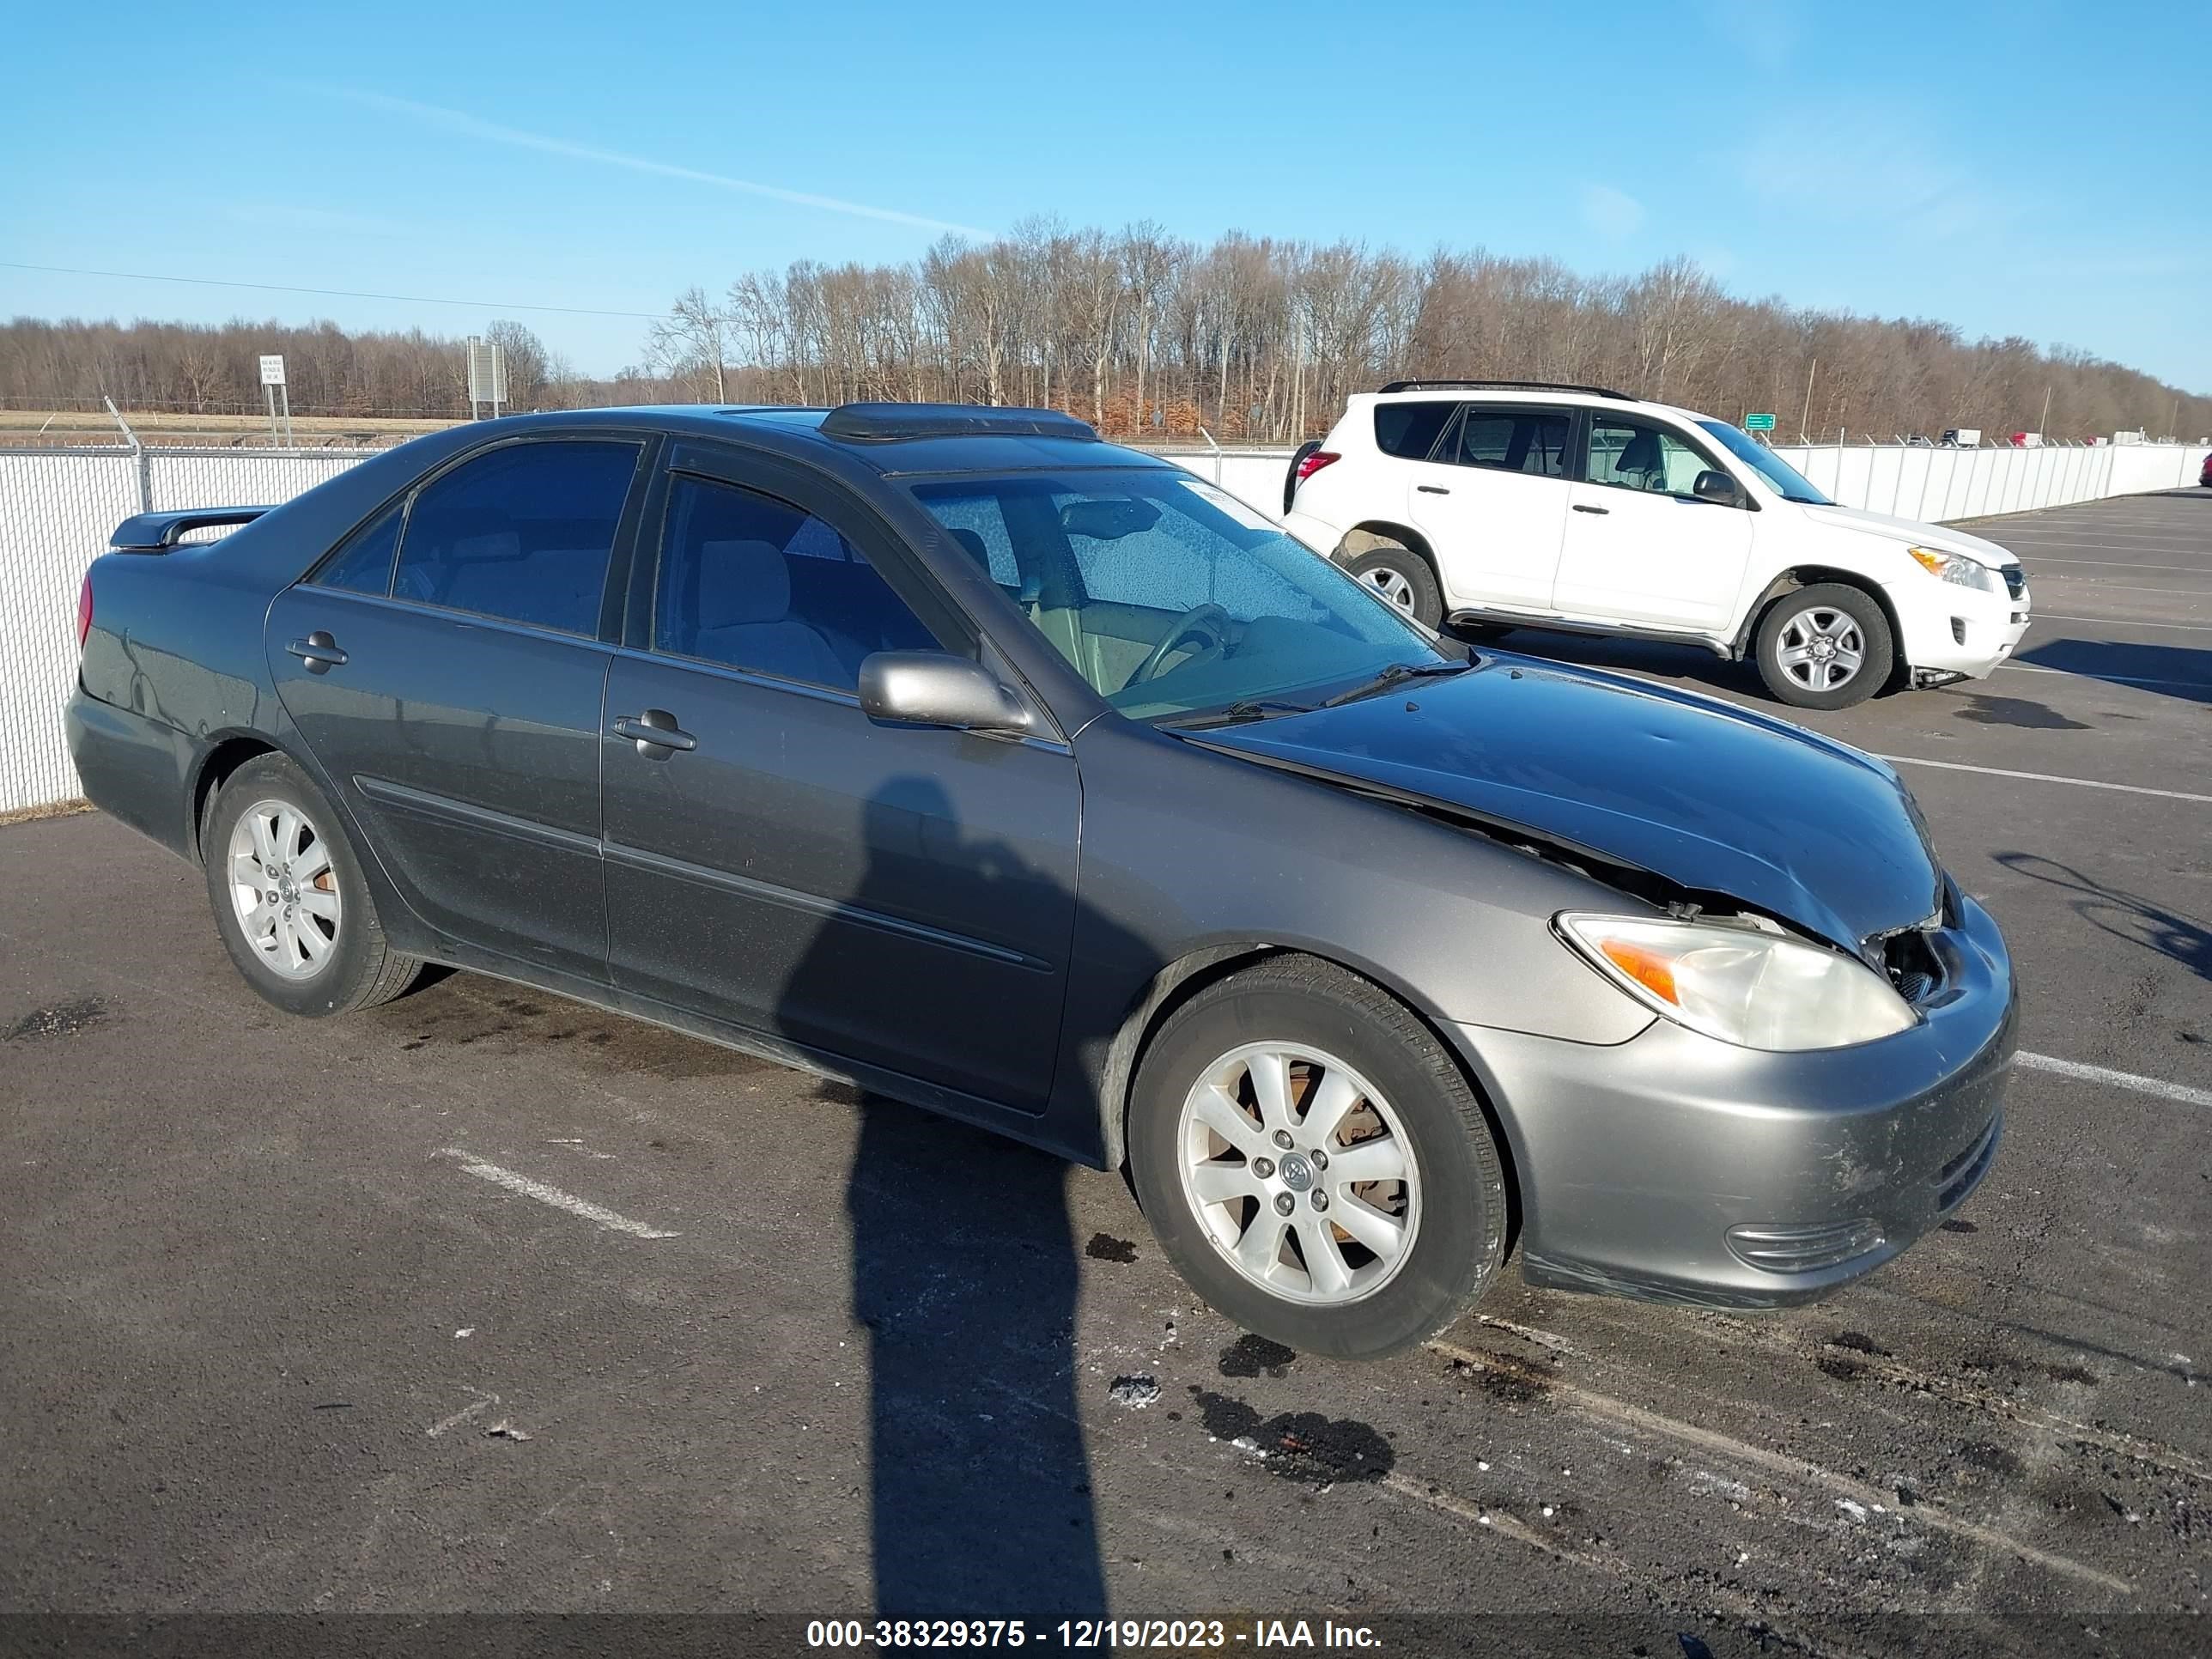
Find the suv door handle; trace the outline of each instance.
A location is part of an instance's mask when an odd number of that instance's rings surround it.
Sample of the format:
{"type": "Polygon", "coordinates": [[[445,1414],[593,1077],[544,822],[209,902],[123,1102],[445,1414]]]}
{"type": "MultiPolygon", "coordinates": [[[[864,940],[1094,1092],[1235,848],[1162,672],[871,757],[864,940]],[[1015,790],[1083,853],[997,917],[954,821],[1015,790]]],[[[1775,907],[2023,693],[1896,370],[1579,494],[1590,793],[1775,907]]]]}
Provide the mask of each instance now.
{"type": "Polygon", "coordinates": [[[1576,512],[1597,515],[1608,515],[1611,509],[1601,507],[1578,503],[1574,505],[1572,510],[1576,512]]]}
{"type": "Polygon", "coordinates": [[[615,735],[635,741],[639,753],[647,758],[665,759],[671,751],[696,750],[696,738],[678,728],[674,715],[659,708],[647,708],[638,717],[620,717],[613,721],[611,730],[615,735]]]}
{"type": "Polygon", "coordinates": [[[1450,493],[1449,488],[1419,483],[1416,488],[1418,492],[1442,495],[1445,495],[1450,493]]]}
{"type": "Polygon", "coordinates": [[[301,639],[289,642],[286,648],[289,653],[302,660],[311,672],[325,674],[331,667],[345,665],[349,659],[347,653],[337,646],[331,635],[327,631],[317,630],[301,639]]]}

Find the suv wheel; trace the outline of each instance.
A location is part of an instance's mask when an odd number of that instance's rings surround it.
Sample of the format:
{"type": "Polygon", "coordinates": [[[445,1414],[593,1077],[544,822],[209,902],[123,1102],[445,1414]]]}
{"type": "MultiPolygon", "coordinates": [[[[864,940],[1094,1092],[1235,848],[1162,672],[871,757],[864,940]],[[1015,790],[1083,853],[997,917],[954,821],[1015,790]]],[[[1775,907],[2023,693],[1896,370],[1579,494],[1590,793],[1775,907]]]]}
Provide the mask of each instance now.
{"type": "Polygon", "coordinates": [[[1425,559],[1401,545],[1386,543],[1350,562],[1346,567],[1348,574],[1393,605],[1432,629],[1441,626],[1443,611],[1441,594],[1434,572],[1425,559]]]}
{"type": "Polygon", "coordinates": [[[1821,583],[1798,589],[1773,602],[1759,628],[1756,643],[1757,665],[1766,687],[1780,701],[1796,707],[1833,710],[1854,706],[1874,696],[1888,681],[1896,665],[1892,631],[1880,605],[1862,589],[1841,583],[1821,583]]]}
{"type": "Polygon", "coordinates": [[[313,1018],[341,1013],[391,1000],[414,983],[422,963],[388,947],[365,879],[329,802],[291,759],[274,753],[247,762],[229,777],[210,803],[202,835],[203,861],[218,932],[243,978],[265,1000],[288,1012],[313,1018]]]}
{"type": "Polygon", "coordinates": [[[1376,986],[1312,957],[1285,957],[1243,970],[1206,988],[1170,1017],[1150,1045],[1137,1074],[1129,1115],[1130,1172],[1140,1203],[1168,1258],[1208,1304],[1246,1329],[1304,1351],[1354,1358],[1379,1357],[1416,1343],[1447,1326],[1487,1289],[1503,1263],[1507,1207],[1500,1157],[1482,1110],[1459,1068],[1421,1023],[1376,986]]]}

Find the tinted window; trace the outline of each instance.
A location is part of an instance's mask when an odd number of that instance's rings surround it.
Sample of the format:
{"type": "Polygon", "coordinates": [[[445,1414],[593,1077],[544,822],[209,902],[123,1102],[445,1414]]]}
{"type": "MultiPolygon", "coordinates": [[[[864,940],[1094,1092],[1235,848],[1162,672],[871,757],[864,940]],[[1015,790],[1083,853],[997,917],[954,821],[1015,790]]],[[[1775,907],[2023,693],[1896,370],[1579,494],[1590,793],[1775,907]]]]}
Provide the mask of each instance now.
{"type": "Polygon", "coordinates": [[[1565,477],[1570,417],[1566,412],[1503,411],[1470,406],[1455,434],[1450,459],[1457,463],[1553,477],[1565,477]]]}
{"type": "Polygon", "coordinates": [[[780,678],[851,690],[863,659],[880,650],[936,648],[938,641],[863,555],[831,526],[793,504],[734,485],[680,476],[672,484],[659,568],[654,635],[656,649],[780,678]]]}
{"type": "Polygon", "coordinates": [[[1671,432],[1650,424],[1608,416],[1593,418],[1585,477],[1591,483],[1644,491],[1690,496],[1696,477],[1711,465],[1700,452],[1671,432]]]}
{"type": "Polygon", "coordinates": [[[391,589],[393,562],[404,515],[404,502],[395,504],[359,532],[311,578],[314,585],[366,594],[386,595],[391,589]]]}
{"type": "Polygon", "coordinates": [[[1425,459],[1430,455],[1455,406],[1448,402],[1417,402],[1413,403],[1379,403],[1375,407],[1374,416],[1376,445],[1386,454],[1403,459],[1425,459]]]}
{"type": "Polygon", "coordinates": [[[639,452],[635,446],[622,443],[547,441],[505,447],[471,461],[420,490],[409,515],[393,590],[395,597],[574,634],[596,635],[609,556],[639,452]]]}

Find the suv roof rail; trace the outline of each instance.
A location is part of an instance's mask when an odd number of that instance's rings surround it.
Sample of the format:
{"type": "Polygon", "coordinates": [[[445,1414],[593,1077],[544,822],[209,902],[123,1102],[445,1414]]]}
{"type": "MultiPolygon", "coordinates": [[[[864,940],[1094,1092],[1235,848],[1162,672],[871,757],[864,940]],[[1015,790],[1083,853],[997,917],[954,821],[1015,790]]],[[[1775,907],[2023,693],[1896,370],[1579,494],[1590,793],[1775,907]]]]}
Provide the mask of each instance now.
{"type": "Polygon", "coordinates": [[[832,410],[823,418],[818,429],[826,437],[853,441],[890,441],[938,437],[981,435],[1031,436],[1098,441],[1098,434],[1091,424],[1060,411],[1045,409],[919,403],[905,404],[877,402],[846,404],[832,410]]]}
{"type": "Polygon", "coordinates": [[[1471,389],[1534,390],[1583,393],[1624,401],[1642,401],[1631,394],[1601,386],[1524,380],[1407,380],[1389,382],[1379,390],[1382,395],[1415,390],[1471,389]]]}

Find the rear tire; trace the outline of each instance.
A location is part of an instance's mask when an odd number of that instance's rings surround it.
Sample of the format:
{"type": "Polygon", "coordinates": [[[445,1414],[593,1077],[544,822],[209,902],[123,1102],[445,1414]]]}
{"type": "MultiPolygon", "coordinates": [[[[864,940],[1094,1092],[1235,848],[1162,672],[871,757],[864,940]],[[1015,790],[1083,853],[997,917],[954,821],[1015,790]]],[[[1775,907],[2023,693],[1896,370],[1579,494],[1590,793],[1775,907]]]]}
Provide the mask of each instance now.
{"type": "Polygon", "coordinates": [[[1381,598],[1432,629],[1440,629],[1443,617],[1443,601],[1436,574],[1425,559],[1400,544],[1384,543],[1356,557],[1345,567],[1348,574],[1381,598]]]}
{"type": "Polygon", "coordinates": [[[1898,666],[1893,633],[1881,605],[1863,589],[1843,583],[1819,583],[1785,593],[1771,604],[1758,630],[1754,653],[1761,677],[1771,694],[1790,707],[1836,711],[1856,705],[1875,696],[1891,679],[1898,666]]]}
{"type": "Polygon", "coordinates": [[[1371,983],[1314,957],[1280,957],[1234,974],[1204,988],[1169,1018],[1149,1045],[1137,1072],[1128,1122],[1129,1169],[1140,1206],[1170,1261],[1206,1303],[1246,1329],[1301,1351],[1351,1358],[1377,1358],[1418,1343],[1450,1324],[1488,1288],[1502,1267],[1509,1211],[1499,1151],[1481,1107],[1454,1060],[1409,1011],[1371,983]]]}
{"type": "Polygon", "coordinates": [[[200,846],[217,932],[243,978],[265,1000],[289,1013],[313,1018],[343,1013],[390,1001],[412,986],[424,963],[388,946],[368,884],[331,803],[293,761],[279,753],[250,760],[229,775],[208,807],[200,846]]]}

